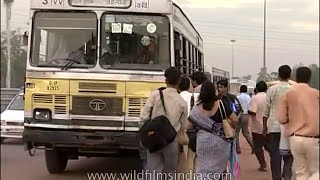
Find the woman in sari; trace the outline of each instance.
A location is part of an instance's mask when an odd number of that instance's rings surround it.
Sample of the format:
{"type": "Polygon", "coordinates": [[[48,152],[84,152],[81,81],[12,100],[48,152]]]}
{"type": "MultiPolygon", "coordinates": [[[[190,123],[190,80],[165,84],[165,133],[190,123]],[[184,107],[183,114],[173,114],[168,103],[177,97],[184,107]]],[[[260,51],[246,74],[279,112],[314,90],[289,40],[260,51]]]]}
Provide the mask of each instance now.
{"type": "Polygon", "coordinates": [[[230,156],[232,139],[227,139],[224,133],[222,124],[222,120],[228,118],[232,122],[231,125],[234,126],[237,122],[237,118],[230,108],[229,103],[218,99],[214,85],[208,81],[202,85],[200,93],[199,100],[198,104],[192,110],[189,117],[189,121],[191,122],[190,128],[196,128],[200,131],[197,132],[196,163],[196,170],[198,175],[201,174],[202,178],[216,178],[213,173],[219,173],[221,174],[225,172],[227,168],[227,164],[230,156]]]}

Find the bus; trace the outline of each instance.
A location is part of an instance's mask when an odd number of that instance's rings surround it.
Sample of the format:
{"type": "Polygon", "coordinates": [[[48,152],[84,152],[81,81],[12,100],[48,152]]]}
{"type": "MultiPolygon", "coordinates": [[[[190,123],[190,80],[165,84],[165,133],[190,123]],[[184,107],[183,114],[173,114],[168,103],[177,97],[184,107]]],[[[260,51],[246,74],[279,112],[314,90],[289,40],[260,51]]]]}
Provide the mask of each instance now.
{"type": "Polygon", "coordinates": [[[240,95],[240,86],[242,85],[246,85],[248,89],[248,92],[247,93],[252,95],[254,94],[254,90],[256,85],[256,81],[244,79],[240,79],[238,78],[236,79],[231,79],[230,82],[230,93],[237,95],[240,95]]]}
{"type": "Polygon", "coordinates": [[[230,73],[227,71],[213,67],[212,68],[212,72],[213,82],[215,85],[216,87],[217,83],[218,82],[221,80],[227,80],[229,83],[230,79],[230,73]]]}
{"type": "Polygon", "coordinates": [[[30,13],[30,26],[28,40],[28,54],[26,71],[25,94],[25,110],[23,139],[26,151],[35,148],[44,150],[47,169],[50,173],[59,173],[64,171],[69,159],[77,159],[81,156],[92,157],[116,155],[126,152],[138,152],[140,143],[137,134],[139,130],[140,110],[145,104],[152,91],[165,86],[164,71],[171,66],[179,68],[183,74],[190,75],[197,71],[204,71],[203,41],[200,35],[183,12],[181,8],[170,0],[31,0],[30,13]]]}

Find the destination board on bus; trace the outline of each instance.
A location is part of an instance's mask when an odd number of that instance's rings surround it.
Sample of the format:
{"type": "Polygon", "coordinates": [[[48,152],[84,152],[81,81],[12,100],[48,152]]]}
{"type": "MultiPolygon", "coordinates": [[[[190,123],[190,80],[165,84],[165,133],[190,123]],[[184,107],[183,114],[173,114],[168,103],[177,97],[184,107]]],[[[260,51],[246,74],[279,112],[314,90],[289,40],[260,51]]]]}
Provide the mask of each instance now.
{"type": "Polygon", "coordinates": [[[70,5],[72,6],[89,7],[101,7],[118,8],[129,8],[131,4],[131,0],[69,0],[70,5]]]}

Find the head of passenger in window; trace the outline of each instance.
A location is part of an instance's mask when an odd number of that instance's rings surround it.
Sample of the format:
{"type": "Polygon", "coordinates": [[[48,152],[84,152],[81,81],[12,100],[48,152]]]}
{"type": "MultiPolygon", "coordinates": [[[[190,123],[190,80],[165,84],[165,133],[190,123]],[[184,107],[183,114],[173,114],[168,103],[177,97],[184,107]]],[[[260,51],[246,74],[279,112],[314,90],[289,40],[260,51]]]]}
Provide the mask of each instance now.
{"type": "Polygon", "coordinates": [[[181,73],[178,68],[173,67],[168,68],[165,72],[164,77],[165,75],[165,81],[167,85],[167,87],[169,87],[174,88],[178,90],[178,84],[181,77],[181,73]]]}
{"type": "Polygon", "coordinates": [[[280,66],[278,70],[278,76],[280,81],[288,81],[290,79],[292,70],[291,70],[290,66],[286,65],[282,65],[284,66],[280,66]]]}
{"type": "Polygon", "coordinates": [[[179,86],[178,84],[179,90],[180,92],[187,91],[191,90],[190,89],[191,82],[190,81],[189,77],[186,76],[182,76],[180,79],[179,86]]]}
{"type": "Polygon", "coordinates": [[[221,80],[217,82],[217,85],[218,95],[221,97],[227,93],[228,93],[228,81],[226,80],[221,80]]]}
{"type": "Polygon", "coordinates": [[[151,44],[151,40],[149,36],[143,36],[141,39],[141,44],[145,47],[149,46],[151,44]]]}
{"type": "Polygon", "coordinates": [[[206,78],[204,73],[199,71],[197,73],[196,71],[193,75],[192,73],[191,80],[192,78],[192,84],[194,88],[202,84],[206,81],[207,81],[207,78],[206,78]]]}

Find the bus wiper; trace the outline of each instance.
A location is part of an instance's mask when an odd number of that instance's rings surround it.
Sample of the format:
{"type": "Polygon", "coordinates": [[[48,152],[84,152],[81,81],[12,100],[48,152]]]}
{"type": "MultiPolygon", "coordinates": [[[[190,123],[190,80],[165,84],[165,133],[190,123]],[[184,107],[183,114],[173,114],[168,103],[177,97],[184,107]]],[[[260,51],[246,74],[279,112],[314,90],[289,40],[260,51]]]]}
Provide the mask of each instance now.
{"type": "Polygon", "coordinates": [[[68,63],[61,68],[61,70],[66,70],[75,63],[79,64],[81,63],[73,59],[67,58],[58,58],[60,59],[55,59],[51,60],[51,62],[58,61],[58,60],[62,60],[69,61],[68,63]]]}
{"type": "Polygon", "coordinates": [[[65,59],[69,61],[66,65],[61,68],[61,70],[66,70],[70,67],[75,63],[79,64],[81,63],[77,61],[72,59],[65,59]]]}

